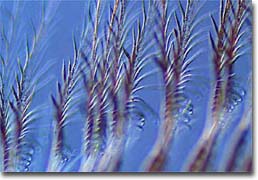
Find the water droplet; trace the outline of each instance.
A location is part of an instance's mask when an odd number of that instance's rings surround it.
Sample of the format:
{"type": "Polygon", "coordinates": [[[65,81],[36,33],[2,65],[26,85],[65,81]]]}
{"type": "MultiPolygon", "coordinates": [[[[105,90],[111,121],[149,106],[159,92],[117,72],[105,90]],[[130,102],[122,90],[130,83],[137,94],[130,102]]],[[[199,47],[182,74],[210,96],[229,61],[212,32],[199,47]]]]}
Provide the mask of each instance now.
{"type": "Polygon", "coordinates": [[[18,163],[18,167],[17,168],[19,172],[25,172],[29,170],[29,166],[31,165],[31,161],[29,161],[25,159],[20,159],[18,163]]]}
{"type": "Polygon", "coordinates": [[[62,150],[62,152],[59,156],[61,164],[66,165],[66,163],[70,161],[74,156],[75,158],[75,154],[76,152],[67,146],[65,145],[62,150]]]}
{"type": "Polygon", "coordinates": [[[191,115],[193,114],[193,106],[194,105],[190,104],[187,109],[188,110],[188,114],[191,115]]]}
{"type": "Polygon", "coordinates": [[[29,171],[29,167],[18,165],[17,170],[19,172],[28,172],[29,171]]]}
{"type": "Polygon", "coordinates": [[[183,122],[188,123],[190,122],[190,119],[186,118],[184,118],[183,122]]]}
{"type": "Polygon", "coordinates": [[[28,168],[29,165],[30,167],[31,161],[26,161],[25,164],[28,168]]]}
{"type": "Polygon", "coordinates": [[[136,126],[142,130],[145,124],[145,119],[142,117],[139,121],[138,125],[136,126]]]}
{"type": "Polygon", "coordinates": [[[240,92],[241,96],[245,96],[246,94],[246,92],[243,88],[240,92]]]}
{"type": "Polygon", "coordinates": [[[29,171],[29,168],[27,167],[25,167],[24,171],[27,172],[29,171]]]}
{"type": "Polygon", "coordinates": [[[234,105],[236,105],[240,103],[241,101],[242,103],[242,99],[243,100],[241,95],[237,93],[234,93],[232,96],[232,100],[234,105]]]}
{"type": "Polygon", "coordinates": [[[20,155],[21,159],[29,161],[32,161],[32,155],[28,153],[24,153],[20,155]]]}
{"type": "Polygon", "coordinates": [[[246,93],[245,89],[239,86],[237,86],[233,88],[235,92],[239,93],[239,95],[243,97],[244,95],[245,97],[246,93]]]}
{"type": "Polygon", "coordinates": [[[242,102],[243,100],[240,96],[237,100],[237,102],[242,102]]]}
{"type": "Polygon", "coordinates": [[[62,158],[61,163],[64,164],[67,162],[69,161],[67,160],[69,160],[67,156],[63,155],[62,154],[62,158]]]}
{"type": "Polygon", "coordinates": [[[228,108],[228,112],[231,112],[229,113],[233,112],[233,111],[235,107],[234,105],[230,104],[228,108]]]}
{"type": "Polygon", "coordinates": [[[188,114],[184,114],[180,116],[177,120],[178,125],[179,125],[177,128],[177,130],[178,128],[179,130],[181,125],[181,128],[184,127],[188,128],[186,129],[191,129],[192,128],[190,124],[191,120],[190,116],[188,114]]]}

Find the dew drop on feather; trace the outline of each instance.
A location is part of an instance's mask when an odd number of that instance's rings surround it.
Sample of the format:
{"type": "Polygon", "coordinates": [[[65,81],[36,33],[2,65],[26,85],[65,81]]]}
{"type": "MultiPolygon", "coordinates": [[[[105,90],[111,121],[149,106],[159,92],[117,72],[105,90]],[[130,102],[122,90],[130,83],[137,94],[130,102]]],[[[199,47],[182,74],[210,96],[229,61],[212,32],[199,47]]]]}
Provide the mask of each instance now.
{"type": "Polygon", "coordinates": [[[246,92],[243,88],[241,91],[240,89],[240,94],[243,96],[247,95],[246,94],[246,92]]]}
{"type": "Polygon", "coordinates": [[[235,108],[234,105],[230,104],[228,108],[228,112],[230,113],[233,112],[234,108],[235,108]]]}
{"type": "Polygon", "coordinates": [[[233,101],[237,102],[241,102],[242,100],[242,96],[237,93],[234,93],[232,96],[233,101]]]}
{"type": "Polygon", "coordinates": [[[245,89],[239,86],[237,86],[233,88],[234,91],[238,93],[241,97],[243,97],[247,94],[246,93],[245,89]]]}
{"type": "Polygon", "coordinates": [[[183,122],[185,123],[189,123],[190,121],[190,117],[188,115],[184,115],[183,118],[183,122]]]}
{"type": "Polygon", "coordinates": [[[62,157],[61,163],[64,164],[67,162],[68,162],[68,157],[64,155],[62,157]]]}
{"type": "Polygon", "coordinates": [[[238,102],[242,102],[244,100],[240,97],[235,100],[238,102]]]}
{"type": "Polygon", "coordinates": [[[27,172],[29,169],[29,165],[30,167],[31,162],[24,160],[20,160],[17,165],[18,165],[17,170],[20,172],[27,172]]]}
{"type": "Polygon", "coordinates": [[[27,167],[25,167],[24,172],[28,172],[29,170],[29,168],[27,167]]]}
{"type": "Polygon", "coordinates": [[[233,101],[233,105],[235,106],[239,104],[238,103],[235,99],[235,101],[233,101]]]}
{"type": "Polygon", "coordinates": [[[141,130],[143,130],[143,128],[145,125],[145,118],[143,117],[139,119],[139,124],[138,122],[137,127],[141,130]]]}
{"type": "Polygon", "coordinates": [[[29,166],[31,163],[31,159],[33,158],[30,157],[28,158],[22,158],[19,160],[23,163],[21,164],[26,164],[24,165],[29,166]]]}
{"type": "Polygon", "coordinates": [[[65,145],[62,150],[61,159],[61,163],[64,164],[65,164],[69,161],[75,156],[75,152],[70,149],[72,148],[69,148],[69,147],[65,145]]]}
{"type": "Polygon", "coordinates": [[[23,153],[22,155],[21,153],[21,158],[25,160],[32,161],[32,155],[28,153],[23,153]]]}
{"type": "Polygon", "coordinates": [[[194,105],[190,104],[187,109],[188,110],[188,114],[191,115],[193,115],[193,106],[194,105]]]}
{"type": "Polygon", "coordinates": [[[26,161],[25,164],[28,168],[29,165],[30,167],[31,161],[26,161]]]}

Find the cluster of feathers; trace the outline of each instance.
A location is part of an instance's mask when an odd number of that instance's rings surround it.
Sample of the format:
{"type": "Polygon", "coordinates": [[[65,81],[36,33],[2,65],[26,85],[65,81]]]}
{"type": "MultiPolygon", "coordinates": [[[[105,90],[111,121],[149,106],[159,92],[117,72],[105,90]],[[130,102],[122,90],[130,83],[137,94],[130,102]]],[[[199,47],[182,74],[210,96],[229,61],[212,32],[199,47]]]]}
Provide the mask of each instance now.
{"type": "Polygon", "coordinates": [[[252,130],[252,71],[246,78],[247,86],[240,85],[236,68],[238,60],[248,61],[244,55],[250,53],[251,25],[252,8],[249,0],[220,0],[219,13],[202,13],[207,1],[188,0],[183,2],[162,0],[136,2],[124,0],[114,0],[114,2],[97,0],[87,2],[81,34],[73,34],[73,57],[63,61],[56,92],[49,92],[49,104],[41,105],[36,99],[42,89],[52,81],[43,77],[54,64],[44,64],[44,58],[48,42],[57,23],[55,15],[59,5],[49,6],[43,3],[39,23],[32,22],[26,37],[20,35],[19,19],[22,13],[22,3],[13,2],[12,10],[5,8],[4,3],[0,4],[1,19],[0,50],[0,108],[1,172],[29,172],[33,170],[37,147],[45,147],[31,135],[41,127],[36,125],[43,114],[45,108],[51,106],[53,112],[51,126],[48,130],[51,135],[51,147],[47,155],[48,163],[43,171],[50,172],[67,172],[74,171],[74,166],[78,166],[76,172],[120,172],[128,142],[131,125],[135,123],[138,128],[144,128],[146,111],[153,113],[157,122],[157,134],[155,142],[140,166],[139,172],[163,172],[169,160],[169,153],[176,138],[176,132],[183,122],[192,131],[196,131],[189,123],[195,107],[191,89],[202,91],[200,83],[210,87],[210,92],[202,96],[208,103],[205,125],[198,141],[188,155],[180,171],[185,172],[252,172],[252,141],[250,137],[252,130]],[[84,125],[83,129],[70,132],[81,134],[81,148],[75,157],[70,156],[69,143],[67,139],[68,127],[77,118],[81,119],[84,125]],[[229,144],[222,150],[228,152],[218,165],[214,161],[219,157],[217,150],[222,137],[227,131],[227,126],[234,123],[235,119],[240,119],[230,135],[229,144]],[[141,94],[153,89],[161,91],[163,96],[158,114],[141,94]],[[209,68],[213,78],[206,81],[201,68],[194,68],[199,59],[204,59],[202,66],[209,68]],[[152,85],[145,83],[147,78],[158,75],[161,83],[152,85]],[[208,20],[213,29],[209,31],[202,27],[203,22],[208,20]],[[233,112],[241,105],[244,111],[237,117],[233,112]],[[202,42],[209,42],[210,48],[202,49],[202,42]],[[139,9],[134,11],[134,3],[138,4],[139,9]],[[77,116],[82,109],[84,113],[79,117],[77,116]]]}

